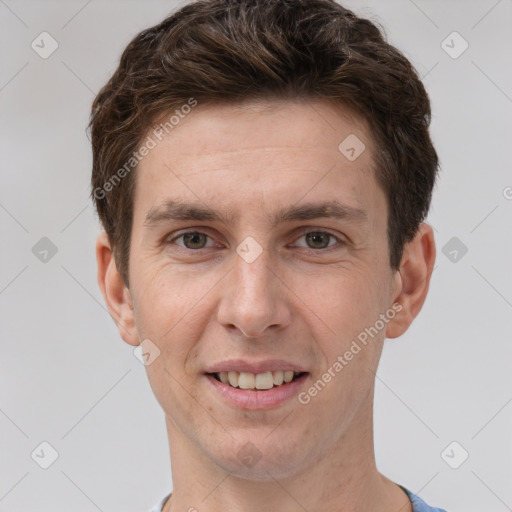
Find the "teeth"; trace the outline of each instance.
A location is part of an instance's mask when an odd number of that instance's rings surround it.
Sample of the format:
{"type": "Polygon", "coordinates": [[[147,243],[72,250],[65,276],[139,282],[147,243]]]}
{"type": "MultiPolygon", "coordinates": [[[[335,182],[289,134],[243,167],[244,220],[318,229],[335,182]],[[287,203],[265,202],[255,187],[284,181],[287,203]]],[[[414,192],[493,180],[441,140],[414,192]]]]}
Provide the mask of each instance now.
{"type": "Polygon", "coordinates": [[[255,378],[255,385],[256,389],[270,389],[274,386],[272,372],[268,372],[261,374],[257,374],[255,378]]]}
{"type": "Polygon", "coordinates": [[[277,371],[273,373],[273,381],[274,385],[280,385],[282,384],[284,380],[284,376],[283,371],[277,371]]]}
{"type": "Polygon", "coordinates": [[[294,372],[292,371],[285,371],[284,374],[284,382],[287,383],[292,381],[294,374],[294,372]]]}
{"type": "Polygon", "coordinates": [[[236,372],[230,371],[232,372],[228,372],[228,379],[229,383],[232,387],[236,387],[238,386],[239,376],[238,372],[236,372]]]}
{"type": "Polygon", "coordinates": [[[239,375],[238,382],[238,386],[242,389],[253,389],[255,386],[255,378],[254,374],[245,372],[241,372],[239,375]]]}
{"type": "Polygon", "coordinates": [[[228,383],[233,387],[238,387],[241,389],[251,389],[266,390],[276,386],[291,382],[295,376],[299,375],[300,372],[288,371],[284,371],[267,372],[259,374],[255,374],[247,372],[239,372],[232,371],[228,372],[220,372],[216,374],[222,383],[228,383]]]}

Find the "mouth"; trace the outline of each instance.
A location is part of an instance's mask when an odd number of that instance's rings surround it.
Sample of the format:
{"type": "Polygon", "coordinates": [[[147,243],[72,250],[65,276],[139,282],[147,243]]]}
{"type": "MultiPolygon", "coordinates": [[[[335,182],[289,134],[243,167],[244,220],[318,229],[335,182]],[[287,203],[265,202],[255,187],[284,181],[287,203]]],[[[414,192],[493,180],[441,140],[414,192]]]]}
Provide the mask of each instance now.
{"type": "Polygon", "coordinates": [[[205,374],[232,388],[242,389],[240,390],[259,392],[281,387],[305,376],[309,372],[297,372],[291,371],[272,371],[256,374],[248,372],[226,371],[205,374]]]}

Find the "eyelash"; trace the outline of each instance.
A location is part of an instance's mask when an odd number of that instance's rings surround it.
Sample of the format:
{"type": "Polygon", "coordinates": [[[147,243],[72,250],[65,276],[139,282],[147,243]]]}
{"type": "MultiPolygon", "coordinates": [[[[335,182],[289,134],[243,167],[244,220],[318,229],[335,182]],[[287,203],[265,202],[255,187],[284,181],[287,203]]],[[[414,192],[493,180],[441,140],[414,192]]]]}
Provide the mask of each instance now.
{"type": "MultiPolygon", "coordinates": [[[[312,253],[327,252],[331,250],[336,248],[336,245],[341,246],[346,245],[346,242],[333,234],[327,231],[317,230],[312,230],[303,233],[298,239],[302,238],[309,234],[319,234],[326,235],[333,239],[339,243],[332,245],[328,245],[327,247],[318,249],[303,247],[301,248],[312,253]]],[[[204,235],[211,239],[211,237],[206,233],[200,231],[194,230],[189,230],[180,233],[174,237],[166,239],[166,245],[171,245],[177,240],[183,237],[188,234],[197,234],[204,235]]],[[[188,252],[194,252],[199,253],[202,251],[209,249],[209,247],[204,247],[200,249],[191,249],[178,245],[181,250],[188,252]]]]}

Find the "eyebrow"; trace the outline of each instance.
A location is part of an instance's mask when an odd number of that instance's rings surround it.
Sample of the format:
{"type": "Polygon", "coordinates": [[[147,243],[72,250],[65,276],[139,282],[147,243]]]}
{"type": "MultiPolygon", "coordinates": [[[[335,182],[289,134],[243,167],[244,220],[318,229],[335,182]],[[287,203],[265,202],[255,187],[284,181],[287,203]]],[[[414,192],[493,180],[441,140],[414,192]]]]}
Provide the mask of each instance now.
{"type": "MultiPolygon", "coordinates": [[[[225,224],[233,224],[235,219],[240,216],[236,212],[228,211],[221,213],[203,205],[175,200],[168,200],[160,206],[151,208],[146,215],[144,226],[149,228],[172,221],[219,221],[225,224]]],[[[343,204],[337,201],[329,201],[320,203],[306,203],[299,206],[293,206],[279,209],[269,219],[273,227],[284,222],[311,220],[319,218],[331,218],[350,221],[351,222],[362,223],[368,220],[368,214],[362,209],[343,204]]]]}

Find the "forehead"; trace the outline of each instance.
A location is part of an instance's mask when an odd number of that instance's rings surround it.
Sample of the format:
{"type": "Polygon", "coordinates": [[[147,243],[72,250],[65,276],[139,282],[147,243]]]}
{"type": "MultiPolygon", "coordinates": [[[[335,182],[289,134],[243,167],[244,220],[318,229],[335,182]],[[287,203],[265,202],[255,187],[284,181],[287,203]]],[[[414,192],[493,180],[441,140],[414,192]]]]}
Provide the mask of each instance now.
{"type": "Polygon", "coordinates": [[[166,117],[162,117],[146,135],[156,142],[155,146],[138,165],[134,212],[145,216],[159,204],[171,198],[191,199],[236,212],[237,198],[247,206],[247,198],[256,211],[263,211],[269,217],[271,203],[285,204],[298,202],[307,195],[308,202],[319,196],[329,199],[341,200],[343,204],[361,209],[371,200],[376,188],[372,155],[374,151],[369,128],[365,120],[347,108],[321,101],[275,101],[254,102],[232,105],[198,105],[167,133],[162,134],[166,117]]]}
{"type": "MultiPolygon", "coordinates": [[[[210,156],[214,153],[235,153],[265,150],[274,153],[280,149],[289,148],[299,152],[311,150],[324,151],[340,156],[339,144],[349,136],[355,136],[366,145],[366,160],[370,160],[373,151],[371,137],[371,131],[366,120],[349,108],[332,102],[313,100],[292,101],[278,100],[259,100],[233,104],[219,104],[199,105],[187,115],[183,116],[172,132],[166,131],[162,141],[164,146],[171,146],[175,153],[168,156],[178,163],[180,158],[186,158],[189,154],[196,158],[201,155],[210,156]],[[192,131],[196,135],[191,138],[192,131]]],[[[157,130],[165,129],[165,121],[169,116],[162,117],[155,125],[157,130]]]]}

